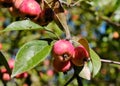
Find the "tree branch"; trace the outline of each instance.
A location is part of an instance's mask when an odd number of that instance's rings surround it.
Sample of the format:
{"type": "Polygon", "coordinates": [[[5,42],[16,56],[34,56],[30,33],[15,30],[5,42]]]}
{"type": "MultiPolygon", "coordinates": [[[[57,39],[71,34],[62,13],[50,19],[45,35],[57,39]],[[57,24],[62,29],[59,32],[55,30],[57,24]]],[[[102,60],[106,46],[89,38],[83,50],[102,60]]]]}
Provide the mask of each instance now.
{"type": "Polygon", "coordinates": [[[101,59],[101,62],[114,64],[120,65],[120,62],[109,60],[101,59]]]}
{"type": "Polygon", "coordinates": [[[112,25],[118,28],[120,27],[120,23],[114,22],[112,21],[108,18],[103,16],[99,16],[99,18],[103,20],[112,25]]]}

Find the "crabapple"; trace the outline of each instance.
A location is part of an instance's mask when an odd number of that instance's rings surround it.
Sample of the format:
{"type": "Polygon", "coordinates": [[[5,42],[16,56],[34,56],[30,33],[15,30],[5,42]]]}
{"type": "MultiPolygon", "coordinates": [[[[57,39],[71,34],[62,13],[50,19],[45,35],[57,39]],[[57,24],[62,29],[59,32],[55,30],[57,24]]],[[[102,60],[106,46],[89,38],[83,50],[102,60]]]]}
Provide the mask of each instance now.
{"type": "Polygon", "coordinates": [[[16,75],[16,78],[27,78],[28,77],[28,73],[26,72],[16,75]]]}
{"type": "Polygon", "coordinates": [[[55,71],[60,72],[65,72],[69,70],[70,70],[71,66],[71,62],[69,61],[62,62],[57,59],[54,59],[53,62],[53,67],[55,71]]]}
{"type": "Polygon", "coordinates": [[[66,40],[63,39],[61,40],[56,41],[54,45],[53,44],[52,54],[54,58],[59,60],[60,61],[68,61],[69,60],[73,57],[74,53],[74,47],[71,42],[70,42],[66,40]]]}
{"type": "Polygon", "coordinates": [[[4,73],[2,77],[3,80],[8,81],[11,79],[9,74],[8,73],[4,73]]]}
{"type": "Polygon", "coordinates": [[[7,72],[6,68],[2,68],[0,71],[2,73],[6,73],[7,72]]]}
{"type": "Polygon", "coordinates": [[[2,48],[2,43],[0,43],[0,51],[2,48]]]}
{"type": "Polygon", "coordinates": [[[79,46],[75,48],[74,51],[74,58],[71,59],[73,60],[71,60],[74,65],[78,66],[82,66],[83,65],[85,60],[88,60],[89,56],[89,55],[86,49],[82,46],[79,46]]]}
{"type": "Polygon", "coordinates": [[[20,12],[27,16],[31,17],[35,17],[39,16],[39,15],[41,12],[41,8],[39,4],[34,0],[24,0],[21,4],[19,8],[20,12]]]}
{"type": "Polygon", "coordinates": [[[8,62],[10,69],[13,69],[15,60],[14,59],[10,59],[8,62]]]}
{"type": "Polygon", "coordinates": [[[48,69],[50,70],[47,70],[47,75],[49,76],[53,76],[54,75],[54,71],[52,69],[48,69]]]}

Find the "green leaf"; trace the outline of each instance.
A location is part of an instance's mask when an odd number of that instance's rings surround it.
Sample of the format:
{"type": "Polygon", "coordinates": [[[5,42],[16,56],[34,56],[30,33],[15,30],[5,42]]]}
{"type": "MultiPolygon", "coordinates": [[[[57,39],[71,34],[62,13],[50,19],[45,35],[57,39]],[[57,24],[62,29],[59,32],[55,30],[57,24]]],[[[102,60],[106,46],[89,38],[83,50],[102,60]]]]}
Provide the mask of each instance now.
{"type": "Polygon", "coordinates": [[[100,58],[96,53],[96,52],[91,49],[90,48],[90,53],[92,64],[92,68],[93,66],[92,71],[92,76],[94,77],[99,71],[101,67],[101,62],[100,58]]]}
{"type": "Polygon", "coordinates": [[[12,73],[11,77],[17,76],[16,75],[24,72],[29,70],[33,68],[46,58],[49,54],[51,50],[51,46],[49,45],[48,45],[47,41],[35,40],[30,42],[29,42],[22,46],[18,52],[16,56],[15,62],[15,66],[12,73]]]}
{"type": "Polygon", "coordinates": [[[35,30],[39,29],[39,30],[44,28],[39,25],[29,20],[23,20],[21,21],[17,21],[12,23],[5,28],[2,32],[6,31],[19,30],[35,30]]]}
{"type": "Polygon", "coordinates": [[[1,51],[0,53],[0,64],[4,65],[7,70],[7,71],[9,74],[10,76],[11,74],[11,70],[5,57],[2,53],[1,51]]]}
{"type": "Polygon", "coordinates": [[[91,78],[91,72],[89,68],[87,63],[85,63],[83,69],[82,70],[79,74],[79,76],[85,79],[90,80],[91,78]]]}
{"type": "Polygon", "coordinates": [[[67,0],[67,4],[70,5],[72,2],[72,0],[67,0]]]}

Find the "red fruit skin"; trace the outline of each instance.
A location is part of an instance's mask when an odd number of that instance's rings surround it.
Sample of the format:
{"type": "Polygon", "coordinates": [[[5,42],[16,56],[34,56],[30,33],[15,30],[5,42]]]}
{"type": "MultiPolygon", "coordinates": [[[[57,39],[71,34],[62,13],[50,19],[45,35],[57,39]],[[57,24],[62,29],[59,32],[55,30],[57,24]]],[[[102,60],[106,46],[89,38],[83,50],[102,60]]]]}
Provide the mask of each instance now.
{"type": "Polygon", "coordinates": [[[13,69],[15,60],[11,58],[8,62],[10,69],[13,69]]]}
{"type": "Polygon", "coordinates": [[[71,62],[69,61],[62,62],[57,59],[54,59],[53,62],[53,67],[56,72],[65,72],[69,70],[70,70],[71,66],[71,62]]]}
{"type": "Polygon", "coordinates": [[[52,69],[48,69],[50,70],[47,70],[47,75],[51,77],[54,75],[54,71],[52,69]]]}
{"type": "Polygon", "coordinates": [[[4,73],[2,79],[5,81],[9,81],[11,79],[9,74],[8,73],[4,73]]]}
{"type": "Polygon", "coordinates": [[[2,73],[6,73],[7,72],[6,68],[2,68],[0,71],[2,73]]]}
{"type": "Polygon", "coordinates": [[[0,51],[2,48],[2,43],[0,43],[0,51]]]}
{"type": "Polygon", "coordinates": [[[21,4],[19,8],[20,12],[24,14],[24,15],[36,17],[39,16],[40,12],[41,14],[41,8],[39,4],[34,0],[24,0],[21,4]]]}
{"type": "Polygon", "coordinates": [[[72,58],[72,63],[77,66],[81,66],[84,65],[85,60],[88,60],[89,56],[89,55],[86,49],[82,46],[79,46],[75,48],[74,51],[74,58],[72,58]]]}
{"type": "Polygon", "coordinates": [[[15,77],[18,78],[27,78],[28,77],[28,73],[26,72],[19,74],[15,77]]]}
{"type": "Polygon", "coordinates": [[[64,40],[60,40],[56,41],[53,47],[52,52],[53,57],[56,59],[56,58],[60,61],[67,61],[71,59],[73,57],[74,53],[74,47],[71,42],[68,41],[63,39],[64,40]]]}

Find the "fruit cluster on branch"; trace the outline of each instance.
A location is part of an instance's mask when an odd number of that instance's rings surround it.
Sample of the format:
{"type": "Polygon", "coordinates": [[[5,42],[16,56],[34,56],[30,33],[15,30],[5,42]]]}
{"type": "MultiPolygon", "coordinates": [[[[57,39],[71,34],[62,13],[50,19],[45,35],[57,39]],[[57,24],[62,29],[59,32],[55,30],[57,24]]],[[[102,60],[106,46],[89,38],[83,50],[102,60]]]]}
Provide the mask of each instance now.
{"type": "Polygon", "coordinates": [[[58,72],[65,72],[71,69],[73,65],[78,66],[83,66],[85,61],[87,61],[89,57],[88,51],[81,45],[76,47],[74,47],[74,46],[70,41],[63,39],[56,41],[54,45],[53,44],[52,55],[54,57],[53,61],[53,65],[54,69],[58,72]]]}

